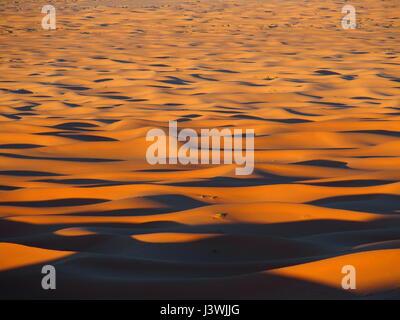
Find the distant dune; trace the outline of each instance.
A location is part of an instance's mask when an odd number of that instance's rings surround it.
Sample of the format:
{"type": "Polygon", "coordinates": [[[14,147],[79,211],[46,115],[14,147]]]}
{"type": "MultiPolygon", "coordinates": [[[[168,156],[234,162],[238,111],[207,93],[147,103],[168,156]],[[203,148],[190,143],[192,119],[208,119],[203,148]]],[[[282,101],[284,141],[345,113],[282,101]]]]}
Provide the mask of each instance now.
{"type": "Polygon", "coordinates": [[[357,29],[341,29],[342,5],[335,1],[297,0],[175,1],[29,1],[0,1],[0,298],[31,298],[236,299],[338,299],[400,299],[400,5],[399,1],[355,0],[351,3],[357,10],[357,29]],[[146,160],[146,133],[153,128],[167,128],[169,120],[177,120],[180,128],[249,128],[255,130],[255,169],[250,176],[236,176],[234,164],[208,165],[149,165],[146,160]],[[41,28],[41,7],[50,3],[57,9],[57,29],[46,31],[41,28]],[[41,268],[48,263],[57,269],[57,290],[41,289],[41,268]],[[342,289],[342,267],[351,264],[357,271],[357,289],[342,289]]]}

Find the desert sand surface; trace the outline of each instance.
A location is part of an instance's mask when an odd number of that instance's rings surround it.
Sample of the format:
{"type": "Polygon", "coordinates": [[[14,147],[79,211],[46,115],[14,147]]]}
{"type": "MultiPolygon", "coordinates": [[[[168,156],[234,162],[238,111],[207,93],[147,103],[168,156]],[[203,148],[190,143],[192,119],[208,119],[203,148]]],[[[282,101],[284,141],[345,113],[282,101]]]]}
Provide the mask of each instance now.
{"type": "Polygon", "coordinates": [[[399,1],[355,0],[350,2],[357,10],[357,29],[345,31],[341,26],[343,1],[287,0],[167,1],[2,1],[0,10],[0,298],[11,298],[246,299],[395,299],[400,297],[400,5],[399,1]],[[255,130],[255,170],[250,176],[235,176],[235,164],[205,165],[149,165],[146,160],[146,133],[153,128],[167,128],[169,120],[177,120],[180,128],[250,128],[255,130]],[[57,9],[57,30],[43,30],[41,7],[50,3],[57,9]],[[41,268],[48,263],[57,269],[57,290],[43,290],[41,268]],[[357,269],[357,289],[344,291],[341,284],[345,264],[357,269]]]}

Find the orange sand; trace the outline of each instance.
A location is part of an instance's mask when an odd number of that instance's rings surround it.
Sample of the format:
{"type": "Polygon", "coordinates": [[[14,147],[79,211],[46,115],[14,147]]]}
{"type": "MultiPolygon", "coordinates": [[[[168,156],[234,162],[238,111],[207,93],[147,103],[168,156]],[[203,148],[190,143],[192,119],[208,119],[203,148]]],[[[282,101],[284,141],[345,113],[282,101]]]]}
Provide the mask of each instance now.
{"type": "Polygon", "coordinates": [[[358,29],[344,31],[340,25],[342,5],[334,1],[299,0],[159,1],[35,1],[1,1],[0,50],[0,298],[209,298],[282,298],[317,299],[400,298],[400,60],[400,5],[399,1],[355,0],[350,3],[357,8],[358,29]],[[235,176],[236,165],[149,165],[145,159],[147,130],[167,127],[170,120],[178,120],[179,128],[246,128],[255,130],[255,170],[251,176],[235,176]],[[41,267],[47,263],[57,267],[57,288],[54,292],[41,290],[41,267]],[[57,31],[41,30],[41,6],[51,3],[57,8],[57,31]],[[342,290],[342,266],[353,265],[357,271],[357,290],[342,290]]]}

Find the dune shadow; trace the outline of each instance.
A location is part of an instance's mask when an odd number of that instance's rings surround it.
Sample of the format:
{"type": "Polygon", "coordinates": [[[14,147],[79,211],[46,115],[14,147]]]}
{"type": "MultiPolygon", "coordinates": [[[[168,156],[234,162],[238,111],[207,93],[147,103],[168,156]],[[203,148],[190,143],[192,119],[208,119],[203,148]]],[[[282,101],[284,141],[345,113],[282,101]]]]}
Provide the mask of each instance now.
{"type": "Polygon", "coordinates": [[[359,179],[355,179],[353,180],[339,180],[335,181],[319,182],[301,182],[311,185],[319,186],[338,187],[362,187],[377,186],[394,183],[398,181],[393,180],[389,180],[367,179],[363,180],[359,179]]]}
{"type": "Polygon", "coordinates": [[[196,208],[208,205],[208,203],[204,202],[179,194],[162,194],[160,195],[155,195],[143,196],[143,198],[159,203],[161,207],[169,208],[175,211],[179,211],[184,210],[196,208]]]}
{"type": "Polygon", "coordinates": [[[192,277],[180,269],[182,276],[176,276],[175,265],[163,264],[156,265],[143,261],[133,260],[134,264],[126,259],[113,259],[105,260],[95,256],[77,253],[69,257],[34,264],[0,272],[0,279],[2,286],[0,293],[0,298],[5,300],[12,299],[155,299],[172,300],[204,299],[208,300],[219,299],[297,299],[301,300],[310,299],[358,299],[363,297],[347,291],[308,281],[276,275],[266,274],[255,275],[250,273],[235,275],[215,277],[192,277]],[[42,278],[41,269],[46,264],[54,265],[57,271],[57,290],[43,290],[40,284],[42,278]],[[123,264],[131,264],[133,267],[130,272],[125,271],[123,264]],[[171,276],[166,276],[162,270],[170,271],[171,276]],[[121,276],[122,270],[126,273],[121,276]]]}
{"type": "Polygon", "coordinates": [[[236,115],[232,115],[231,118],[244,119],[258,120],[274,122],[290,124],[302,123],[306,123],[313,122],[312,120],[304,119],[291,118],[285,119],[264,118],[260,117],[247,115],[243,114],[234,114],[236,115]]]}
{"type": "Polygon", "coordinates": [[[341,131],[344,133],[361,133],[374,134],[387,136],[396,137],[400,137],[400,133],[399,131],[383,130],[356,130],[354,131],[341,131]]]}
{"type": "Polygon", "coordinates": [[[0,206],[28,207],[35,208],[43,208],[64,207],[81,206],[101,203],[109,201],[105,199],[83,198],[65,198],[61,199],[47,200],[25,201],[1,201],[0,206]]]}
{"type": "Polygon", "coordinates": [[[0,175],[13,176],[26,177],[30,177],[49,176],[63,176],[63,174],[60,174],[51,172],[39,171],[19,170],[3,170],[5,171],[0,171],[0,175]]]}
{"type": "Polygon", "coordinates": [[[52,132],[36,133],[37,135],[48,136],[53,136],[67,138],[79,141],[88,142],[111,142],[120,141],[117,139],[98,135],[80,134],[73,132],[68,131],[70,132],[60,131],[62,132],[52,132]]]}
{"type": "Polygon", "coordinates": [[[91,131],[93,130],[88,128],[97,128],[100,126],[91,123],[85,122],[67,122],[59,124],[52,126],[49,127],[62,130],[70,130],[87,131],[91,131]]]}
{"type": "Polygon", "coordinates": [[[4,185],[0,185],[0,191],[11,191],[21,189],[24,187],[19,187],[4,185]]]}
{"type": "Polygon", "coordinates": [[[224,177],[219,176],[208,179],[205,179],[192,181],[165,183],[165,185],[176,186],[201,187],[237,187],[258,186],[280,184],[284,184],[296,182],[300,180],[306,180],[310,178],[304,177],[293,177],[270,174],[263,172],[255,172],[263,176],[260,178],[246,178],[224,177]]]}
{"type": "Polygon", "coordinates": [[[325,167],[334,168],[338,168],[349,169],[346,162],[329,160],[321,159],[315,159],[317,160],[312,160],[297,162],[292,163],[294,164],[301,165],[314,166],[325,167]]]}
{"type": "Polygon", "coordinates": [[[124,160],[116,159],[112,159],[92,158],[85,158],[75,157],[77,158],[61,157],[60,158],[56,157],[34,156],[23,155],[8,153],[0,153],[0,156],[2,156],[10,158],[22,159],[43,160],[66,161],[71,162],[113,162],[122,161],[124,160]]]}
{"type": "Polygon", "coordinates": [[[357,211],[380,214],[398,214],[400,209],[400,196],[396,195],[388,194],[363,194],[359,195],[341,196],[330,197],[309,202],[307,203],[314,205],[330,208],[357,211]]]}
{"type": "Polygon", "coordinates": [[[43,145],[31,144],[15,143],[17,144],[2,144],[0,145],[0,149],[30,149],[43,147],[43,145]]]}

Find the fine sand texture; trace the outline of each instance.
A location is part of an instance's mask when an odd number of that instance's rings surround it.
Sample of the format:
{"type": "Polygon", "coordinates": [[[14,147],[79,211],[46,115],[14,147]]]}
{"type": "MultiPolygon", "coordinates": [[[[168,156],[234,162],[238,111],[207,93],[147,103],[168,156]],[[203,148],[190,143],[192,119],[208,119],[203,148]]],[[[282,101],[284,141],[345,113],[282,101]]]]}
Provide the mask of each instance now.
{"type": "Polygon", "coordinates": [[[399,299],[400,291],[400,1],[356,0],[350,2],[357,10],[357,29],[348,31],[341,27],[343,1],[290,0],[164,1],[70,1],[0,1],[0,298],[35,298],[222,299],[399,299]],[[235,175],[236,164],[204,165],[161,164],[151,166],[146,160],[146,133],[153,128],[166,128],[169,120],[177,120],[179,128],[255,129],[255,170],[250,176],[235,175]],[[57,30],[42,30],[42,6],[50,3],[56,8],[57,30]],[[42,290],[43,265],[55,266],[57,290],[42,290]],[[349,265],[356,267],[356,290],[342,289],[343,267],[349,265]]]}

